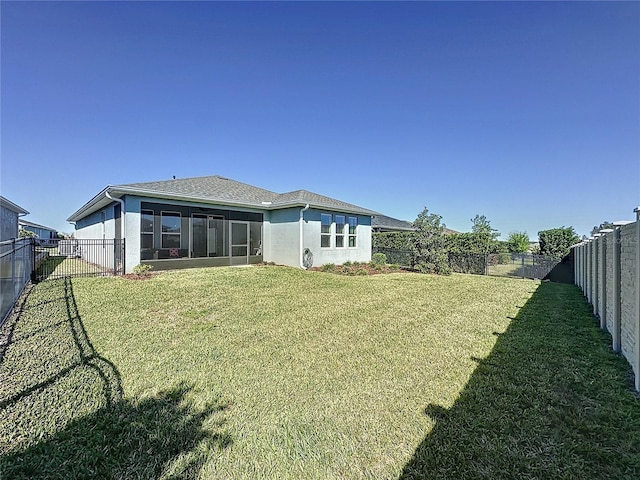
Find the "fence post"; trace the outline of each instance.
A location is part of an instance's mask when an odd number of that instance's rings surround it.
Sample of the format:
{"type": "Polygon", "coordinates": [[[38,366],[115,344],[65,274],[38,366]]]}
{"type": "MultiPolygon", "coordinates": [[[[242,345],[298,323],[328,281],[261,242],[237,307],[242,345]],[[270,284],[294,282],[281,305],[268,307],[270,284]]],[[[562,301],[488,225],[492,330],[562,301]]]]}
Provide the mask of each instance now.
{"type": "Polygon", "coordinates": [[[640,391],[640,205],[633,210],[636,214],[635,233],[636,252],[635,271],[635,352],[634,362],[635,384],[636,391],[640,391]]]}

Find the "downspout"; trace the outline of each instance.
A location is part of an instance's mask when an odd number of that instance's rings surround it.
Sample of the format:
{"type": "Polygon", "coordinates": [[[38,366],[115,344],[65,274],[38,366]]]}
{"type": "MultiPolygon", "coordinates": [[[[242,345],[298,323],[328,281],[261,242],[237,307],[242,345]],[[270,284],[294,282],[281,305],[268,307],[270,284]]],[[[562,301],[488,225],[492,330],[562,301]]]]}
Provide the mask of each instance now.
{"type": "Polygon", "coordinates": [[[121,199],[115,198],[110,195],[108,191],[106,191],[105,194],[106,197],[121,204],[121,231],[122,239],[126,238],[125,234],[126,232],[125,211],[125,202],[121,199]]]}
{"type": "Polygon", "coordinates": [[[300,210],[299,225],[299,259],[300,267],[304,269],[303,256],[303,250],[304,246],[303,237],[304,215],[304,212],[309,209],[310,205],[306,203],[306,206],[300,210]]]}
{"type": "MultiPolygon", "coordinates": [[[[111,200],[119,202],[121,206],[121,240],[120,245],[122,256],[121,254],[121,259],[122,273],[126,273],[126,253],[124,247],[126,240],[126,233],[125,202],[121,199],[112,197],[107,190],[104,195],[111,200]]],[[[117,269],[116,260],[116,245],[114,239],[114,273],[117,269]]]]}

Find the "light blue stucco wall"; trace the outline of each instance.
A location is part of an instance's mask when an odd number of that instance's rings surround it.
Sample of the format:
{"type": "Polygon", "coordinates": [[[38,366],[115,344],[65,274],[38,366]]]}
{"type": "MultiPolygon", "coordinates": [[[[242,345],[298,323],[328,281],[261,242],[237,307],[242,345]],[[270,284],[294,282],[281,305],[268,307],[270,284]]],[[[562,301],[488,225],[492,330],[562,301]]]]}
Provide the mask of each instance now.
{"type": "MultiPolygon", "coordinates": [[[[321,248],[321,226],[320,217],[322,213],[328,213],[334,215],[334,211],[314,209],[308,209],[304,214],[302,237],[303,250],[307,248],[311,250],[313,257],[313,266],[318,266],[329,263],[340,264],[348,261],[369,262],[371,258],[371,216],[343,214],[347,216],[356,216],[358,219],[356,248],[345,247],[339,248],[334,247],[334,237],[332,233],[332,247],[326,248],[321,248]]],[[[265,261],[292,266],[300,266],[300,207],[271,211],[268,219],[268,227],[264,228],[270,233],[265,240],[269,242],[265,253],[265,261]]],[[[348,244],[346,235],[344,244],[348,244]]]]}
{"type": "Polygon", "coordinates": [[[288,208],[269,212],[269,216],[265,216],[265,229],[268,233],[265,239],[265,253],[264,260],[268,262],[274,262],[282,265],[299,266],[300,262],[300,241],[299,226],[300,208],[288,208]]]}
{"type": "MultiPolygon", "coordinates": [[[[305,220],[304,237],[304,242],[305,248],[309,248],[313,255],[313,266],[319,266],[330,263],[337,264],[342,264],[348,261],[367,262],[371,261],[371,217],[361,215],[345,214],[328,210],[321,210],[311,209],[304,213],[305,220]],[[353,216],[357,217],[358,223],[356,234],[356,247],[352,248],[346,247],[337,248],[334,246],[335,238],[335,224],[332,225],[332,232],[331,247],[327,248],[321,247],[321,213],[346,215],[346,217],[353,216]]],[[[345,234],[345,245],[348,245],[348,239],[345,234]]]]}
{"type": "MultiPolygon", "coordinates": [[[[263,229],[263,261],[296,267],[300,266],[300,206],[272,211],[263,211],[264,218],[263,229]]],[[[371,258],[371,217],[358,214],[357,241],[355,248],[320,248],[320,234],[321,228],[320,217],[321,213],[338,213],[328,210],[310,209],[304,212],[303,231],[303,249],[309,248],[313,255],[313,265],[318,266],[328,263],[341,264],[347,261],[369,262],[371,258]]],[[[134,266],[140,264],[140,211],[142,202],[164,203],[185,206],[208,208],[220,208],[251,212],[260,212],[260,210],[218,206],[214,205],[129,196],[122,197],[125,203],[124,216],[126,247],[126,270],[129,274],[134,266]]],[[[77,222],[75,237],[80,238],[115,238],[114,202],[100,211],[94,213],[77,222]],[[106,213],[102,223],[102,211],[106,213]]],[[[348,244],[346,236],[344,244],[348,244]]],[[[343,214],[348,217],[355,215],[343,214]]]]}

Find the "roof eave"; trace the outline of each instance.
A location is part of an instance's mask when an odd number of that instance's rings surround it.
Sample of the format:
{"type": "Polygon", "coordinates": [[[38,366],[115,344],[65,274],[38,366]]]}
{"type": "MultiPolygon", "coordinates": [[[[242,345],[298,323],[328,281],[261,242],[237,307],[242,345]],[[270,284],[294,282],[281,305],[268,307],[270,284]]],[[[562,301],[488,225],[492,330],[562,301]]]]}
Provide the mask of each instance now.
{"type": "Polygon", "coordinates": [[[14,203],[4,197],[1,197],[0,204],[4,207],[18,214],[19,215],[26,215],[30,213],[30,212],[21,207],[14,203]]]}
{"type": "Polygon", "coordinates": [[[367,216],[374,216],[380,213],[359,207],[350,208],[318,203],[295,200],[296,201],[283,202],[270,205],[268,209],[273,210],[298,207],[304,207],[308,205],[312,208],[334,211],[342,213],[349,213],[367,216]]]}

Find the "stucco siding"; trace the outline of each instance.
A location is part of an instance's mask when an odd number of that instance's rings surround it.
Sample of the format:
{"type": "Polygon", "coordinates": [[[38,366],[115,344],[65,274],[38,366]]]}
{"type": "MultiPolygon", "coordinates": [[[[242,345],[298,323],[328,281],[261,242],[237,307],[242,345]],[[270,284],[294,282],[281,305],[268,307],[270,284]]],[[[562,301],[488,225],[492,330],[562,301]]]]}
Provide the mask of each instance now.
{"type": "MultiPolygon", "coordinates": [[[[351,248],[347,247],[337,248],[334,245],[334,239],[332,238],[332,246],[328,248],[321,247],[321,213],[327,213],[332,214],[335,212],[316,210],[310,210],[305,213],[304,240],[304,247],[310,249],[313,255],[313,266],[319,266],[330,263],[337,264],[342,264],[348,261],[367,262],[371,261],[371,217],[367,216],[344,214],[348,217],[353,216],[357,217],[358,221],[356,233],[356,248],[351,248]]],[[[332,237],[336,237],[335,236],[334,224],[332,227],[332,237]]],[[[345,244],[348,245],[348,241],[345,237],[345,244]]]]}
{"type": "Polygon", "coordinates": [[[2,206],[0,209],[0,241],[10,240],[18,237],[18,213],[2,206]]]}
{"type": "Polygon", "coordinates": [[[300,262],[300,239],[299,220],[301,208],[284,209],[272,211],[268,216],[268,222],[265,215],[265,224],[269,224],[265,227],[265,246],[264,259],[268,262],[274,262],[282,265],[299,266],[300,262]]]}

